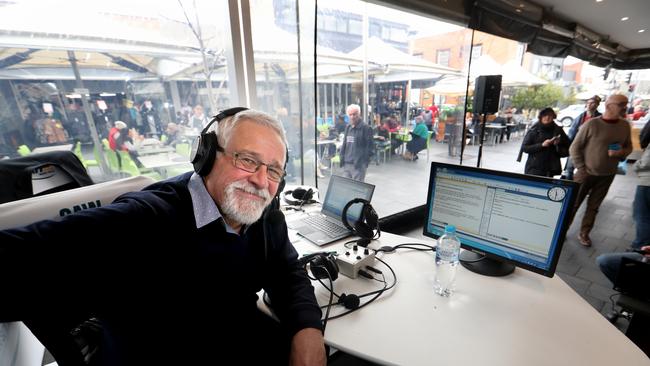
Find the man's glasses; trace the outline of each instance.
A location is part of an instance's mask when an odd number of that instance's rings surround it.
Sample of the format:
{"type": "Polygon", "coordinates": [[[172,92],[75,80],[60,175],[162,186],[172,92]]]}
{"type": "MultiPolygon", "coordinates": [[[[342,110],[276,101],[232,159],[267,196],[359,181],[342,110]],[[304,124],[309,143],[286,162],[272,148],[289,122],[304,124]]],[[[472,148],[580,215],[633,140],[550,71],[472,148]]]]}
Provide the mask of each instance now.
{"type": "Polygon", "coordinates": [[[280,182],[285,175],[285,171],[280,167],[261,162],[250,154],[234,152],[228,152],[222,151],[223,153],[232,157],[233,165],[237,168],[244,171],[251,173],[257,172],[262,165],[267,166],[267,175],[268,179],[274,182],[280,182]]]}

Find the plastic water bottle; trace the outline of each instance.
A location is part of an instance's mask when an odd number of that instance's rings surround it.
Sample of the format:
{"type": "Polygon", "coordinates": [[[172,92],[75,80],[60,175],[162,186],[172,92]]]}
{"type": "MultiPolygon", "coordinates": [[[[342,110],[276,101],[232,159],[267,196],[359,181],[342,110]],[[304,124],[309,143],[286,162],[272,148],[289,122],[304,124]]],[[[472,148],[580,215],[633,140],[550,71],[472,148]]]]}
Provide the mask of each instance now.
{"type": "Polygon", "coordinates": [[[445,228],[445,233],[438,240],[435,259],[436,267],[436,273],[434,285],[434,289],[436,293],[442,296],[449,296],[453,293],[455,285],[455,280],[457,269],[459,262],[460,242],[456,235],[456,227],[448,224],[445,228]]]}

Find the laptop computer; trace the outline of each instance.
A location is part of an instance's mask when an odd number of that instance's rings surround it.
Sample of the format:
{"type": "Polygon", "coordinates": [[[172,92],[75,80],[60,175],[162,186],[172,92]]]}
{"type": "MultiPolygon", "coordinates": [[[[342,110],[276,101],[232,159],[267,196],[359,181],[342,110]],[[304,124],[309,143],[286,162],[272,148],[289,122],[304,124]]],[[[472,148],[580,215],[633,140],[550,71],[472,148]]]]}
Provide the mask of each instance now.
{"type": "MultiPolygon", "coordinates": [[[[332,175],[330,179],[326,195],[319,213],[312,214],[298,221],[294,226],[299,235],[320,246],[328,244],[351,235],[353,233],[343,225],[341,218],[342,212],[346,204],[350,201],[356,198],[362,198],[370,202],[375,189],[374,185],[346,178],[340,176],[332,175]]],[[[347,213],[347,219],[351,226],[358,220],[361,214],[362,204],[356,204],[351,206],[347,213]]]]}

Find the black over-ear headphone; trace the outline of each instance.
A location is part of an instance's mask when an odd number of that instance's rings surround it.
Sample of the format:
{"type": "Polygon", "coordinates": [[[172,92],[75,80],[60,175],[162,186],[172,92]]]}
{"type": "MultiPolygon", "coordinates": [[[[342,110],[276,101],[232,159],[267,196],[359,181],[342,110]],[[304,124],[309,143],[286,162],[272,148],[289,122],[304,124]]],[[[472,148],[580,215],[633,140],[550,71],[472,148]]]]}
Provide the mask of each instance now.
{"type": "Polygon", "coordinates": [[[378,222],[378,215],[368,200],[356,198],[347,203],[342,212],[341,220],[345,227],[352,231],[363,240],[359,244],[361,245],[369,243],[369,241],[380,237],[380,230],[378,222]],[[355,223],[353,228],[347,220],[347,213],[349,208],[353,205],[359,203],[363,204],[363,205],[359,219],[355,223]]]}
{"type": "Polygon", "coordinates": [[[208,132],[212,124],[216,122],[218,123],[225,118],[233,116],[239,112],[247,110],[249,108],[241,107],[234,107],[222,111],[213,118],[202,131],[199,137],[195,140],[193,145],[191,159],[195,172],[201,176],[207,176],[211,171],[219,146],[216,132],[208,132]]]}
{"type": "Polygon", "coordinates": [[[313,199],[314,197],[314,190],[311,188],[306,189],[302,188],[297,188],[292,190],[288,190],[284,192],[283,197],[286,203],[290,205],[299,206],[306,204],[311,204],[317,201],[313,199]]]}
{"type": "Polygon", "coordinates": [[[335,256],[333,252],[317,252],[315,253],[308,254],[298,259],[298,263],[303,267],[310,263],[310,270],[313,276],[317,279],[330,279],[334,282],[338,277],[339,268],[335,256]]]}

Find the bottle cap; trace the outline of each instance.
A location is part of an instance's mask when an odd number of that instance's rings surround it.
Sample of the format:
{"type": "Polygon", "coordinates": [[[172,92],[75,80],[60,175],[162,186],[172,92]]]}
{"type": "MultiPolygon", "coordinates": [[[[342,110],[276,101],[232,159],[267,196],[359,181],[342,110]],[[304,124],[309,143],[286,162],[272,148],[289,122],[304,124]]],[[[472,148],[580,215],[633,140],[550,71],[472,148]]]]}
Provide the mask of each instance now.
{"type": "Polygon", "coordinates": [[[456,229],[457,228],[453,225],[446,225],[445,228],[445,232],[451,233],[455,233],[456,229]]]}

